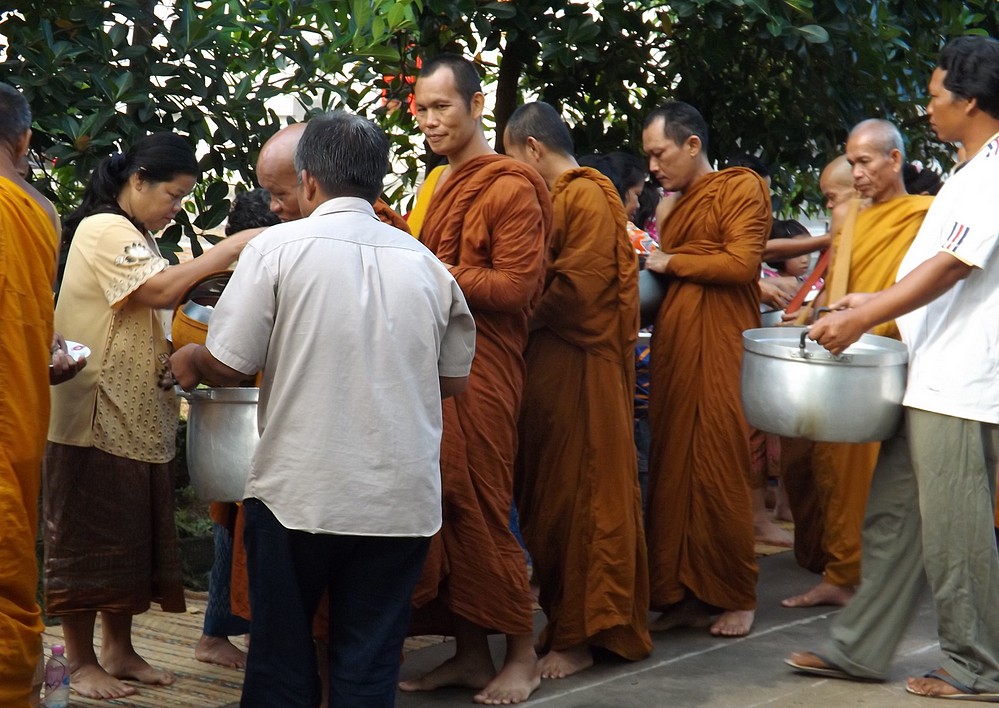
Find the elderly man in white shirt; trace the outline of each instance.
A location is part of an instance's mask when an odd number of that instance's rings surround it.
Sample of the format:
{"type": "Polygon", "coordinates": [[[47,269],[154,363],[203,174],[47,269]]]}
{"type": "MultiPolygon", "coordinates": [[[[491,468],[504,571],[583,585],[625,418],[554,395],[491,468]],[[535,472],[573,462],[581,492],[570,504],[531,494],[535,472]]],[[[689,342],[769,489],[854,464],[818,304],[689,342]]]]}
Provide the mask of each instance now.
{"type": "Polygon", "coordinates": [[[188,345],[172,356],[173,375],[188,390],[204,379],[232,384],[262,370],[258,417],[261,438],[251,466],[244,499],[250,595],[253,622],[241,706],[318,706],[319,680],[309,625],[324,589],[330,590],[330,706],[392,706],[412,593],[430,541],[442,523],[439,454],[442,425],[441,400],[464,389],[474,350],[474,323],[455,279],[430,251],[406,233],[381,223],[372,211],[388,166],[388,142],[381,130],[360,117],[338,112],[309,120],[295,156],[300,179],[298,201],[306,218],[272,227],[243,255],[213,314],[206,346],[188,345]]]}

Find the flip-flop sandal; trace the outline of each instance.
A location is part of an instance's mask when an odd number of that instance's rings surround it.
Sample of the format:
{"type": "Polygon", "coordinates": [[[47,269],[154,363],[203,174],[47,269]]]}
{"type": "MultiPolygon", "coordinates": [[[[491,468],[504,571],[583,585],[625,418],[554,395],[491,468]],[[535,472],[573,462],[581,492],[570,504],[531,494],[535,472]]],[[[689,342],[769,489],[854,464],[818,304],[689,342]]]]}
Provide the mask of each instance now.
{"type": "Polygon", "coordinates": [[[981,692],[976,692],[970,687],[964,684],[945,672],[941,669],[936,669],[923,675],[923,678],[931,678],[939,680],[955,688],[960,693],[932,695],[921,693],[912,689],[907,684],[906,691],[914,695],[928,698],[983,702],[999,703],[999,693],[981,692]]]}
{"type": "Polygon", "coordinates": [[[813,652],[809,653],[824,664],[820,667],[807,665],[796,662],[789,658],[784,659],[784,663],[801,673],[825,677],[852,681],[865,682],[882,682],[883,680],[852,675],[848,673],[834,664],[825,657],[813,652]]]}

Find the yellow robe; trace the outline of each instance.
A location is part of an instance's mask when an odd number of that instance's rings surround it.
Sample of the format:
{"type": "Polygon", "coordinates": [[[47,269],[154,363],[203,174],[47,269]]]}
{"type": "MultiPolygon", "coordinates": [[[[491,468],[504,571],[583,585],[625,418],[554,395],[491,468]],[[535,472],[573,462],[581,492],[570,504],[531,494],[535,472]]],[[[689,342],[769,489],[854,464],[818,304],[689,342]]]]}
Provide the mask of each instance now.
{"type": "Polygon", "coordinates": [[[531,321],[531,332],[525,356],[527,371],[518,429],[520,441],[515,469],[515,490],[522,534],[540,587],[539,601],[549,621],[540,640],[545,649],[562,651],[582,644],[605,649],[631,661],[648,657],[652,646],[647,627],[648,571],[633,432],[634,352],[638,329],[637,260],[627,235],[625,210],[611,181],[589,167],[565,171],[553,187],[553,220],[544,290],[531,321]]]}
{"type": "MultiPolygon", "coordinates": [[[[839,586],[856,586],[860,581],[861,531],[868,492],[880,448],[880,442],[854,444],[838,443],[815,443],[812,457],[812,470],[821,508],[823,524],[822,545],[827,557],[824,575],[825,582],[839,586]]],[[[847,292],[876,292],[891,286],[895,281],[899,265],[918,231],[933,198],[928,196],[902,196],[867,208],[858,214],[851,254],[847,292]]],[[[900,335],[893,320],[871,329],[872,334],[899,339],[900,335]]]]}
{"type": "Polygon", "coordinates": [[[650,423],[652,439],[646,524],[650,566],[651,608],[661,611],[689,594],[722,610],[754,610],[758,567],[755,559],[753,517],[746,472],[750,464],[749,433],[740,402],[742,331],[759,326],[759,268],[772,220],[769,193],[761,179],[750,170],[735,167],[701,177],[685,192],[665,221],[661,235],[661,250],[674,256],[667,265],[668,289],[655,321],[651,349],[650,423]]]}
{"type": "Polygon", "coordinates": [[[36,597],[38,573],[35,549],[41,469],[49,412],[49,384],[48,365],[53,332],[53,303],[51,286],[55,273],[58,238],[48,214],[20,186],[0,176],[0,368],[0,549],[0,706],[27,706],[34,670],[40,655],[42,624],[36,597]]]}

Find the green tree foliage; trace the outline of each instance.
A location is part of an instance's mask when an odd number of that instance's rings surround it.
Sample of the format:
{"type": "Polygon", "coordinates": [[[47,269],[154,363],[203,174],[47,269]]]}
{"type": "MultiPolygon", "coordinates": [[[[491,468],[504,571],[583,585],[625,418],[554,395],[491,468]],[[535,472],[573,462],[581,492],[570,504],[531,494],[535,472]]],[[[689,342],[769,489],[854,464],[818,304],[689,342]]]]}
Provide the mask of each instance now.
{"type": "Polygon", "coordinates": [[[261,143],[281,125],[267,101],[290,95],[307,111],[346,107],[377,118],[392,137],[399,170],[387,196],[405,211],[423,166],[426,150],[408,110],[386,110],[384,97],[407,104],[418,56],[453,50],[478,58],[496,95],[492,123],[500,137],[508,115],[521,101],[540,98],[558,106],[570,124],[579,154],[621,149],[639,152],[642,117],[656,104],[673,97],[700,107],[712,128],[711,155],[717,162],[744,151],[761,155],[775,170],[775,190],[782,212],[817,203],[817,170],[842,147],[849,126],[863,118],[879,116],[899,122],[908,138],[911,157],[949,164],[950,149],[933,141],[920,114],[928,78],[944,39],[963,33],[997,34],[999,3],[989,0],[610,0],[597,3],[563,0],[354,0],[327,3],[302,0],[16,0],[0,17],[0,35],[7,47],[0,78],[22,89],[35,111],[34,147],[44,188],[65,214],[78,202],[82,182],[99,159],[150,130],[177,130],[205,147],[202,179],[189,210],[162,238],[169,251],[183,232],[194,236],[219,225],[228,209],[228,184],[253,184],[252,164],[261,143]]]}
{"type": "Polygon", "coordinates": [[[78,203],[84,182],[99,160],[151,131],[175,130],[207,149],[201,161],[203,177],[192,202],[160,239],[165,252],[175,251],[182,232],[190,236],[196,256],[202,250],[196,236],[221,224],[228,210],[229,181],[253,184],[252,164],[261,143],[281,126],[267,101],[288,94],[309,110],[348,106],[356,109],[373,102],[371,89],[379,64],[400,62],[393,38],[415,27],[418,0],[331,2],[264,2],[256,0],[48,0],[18,3],[0,20],[0,37],[6,38],[6,59],[0,67],[0,79],[18,87],[30,101],[35,118],[33,143],[43,188],[65,215],[78,203]]]}
{"type": "Polygon", "coordinates": [[[578,153],[623,149],[639,152],[642,116],[667,98],[687,101],[701,109],[712,129],[711,157],[720,163],[741,152],[761,155],[775,171],[775,206],[785,213],[818,206],[817,174],[826,161],[842,150],[848,128],[863,118],[882,117],[899,123],[908,137],[911,157],[950,165],[950,149],[935,142],[922,116],[929,77],[945,39],[965,33],[997,34],[999,3],[989,0],[650,0],[643,2],[605,1],[592,10],[585,4],[561,2],[476,2],[472,0],[426,0],[418,37],[423,51],[498,49],[496,122],[501,129],[519,97],[527,92],[557,105],[570,122],[578,153]]]}

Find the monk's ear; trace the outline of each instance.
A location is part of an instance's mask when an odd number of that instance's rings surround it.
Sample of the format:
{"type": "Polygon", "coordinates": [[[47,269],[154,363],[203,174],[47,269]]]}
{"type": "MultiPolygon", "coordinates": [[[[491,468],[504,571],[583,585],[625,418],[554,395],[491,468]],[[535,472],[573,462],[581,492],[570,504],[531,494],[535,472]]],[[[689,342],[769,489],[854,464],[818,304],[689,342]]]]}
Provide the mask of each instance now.
{"type": "Polygon", "coordinates": [[[701,151],[703,147],[703,144],[700,138],[696,135],[691,135],[685,142],[685,148],[688,150],[691,157],[696,157],[701,151]]]}
{"type": "Polygon", "coordinates": [[[532,136],[528,136],[526,140],[526,149],[533,159],[538,160],[542,157],[542,148],[541,143],[532,136]]]}
{"type": "Polygon", "coordinates": [[[32,130],[29,128],[17,139],[14,146],[15,150],[15,155],[19,158],[26,155],[28,152],[32,135],[32,130]]]}
{"type": "Polygon", "coordinates": [[[889,154],[889,158],[892,162],[894,171],[899,172],[903,169],[903,163],[902,154],[900,150],[896,149],[892,149],[889,154]]]}
{"type": "Polygon", "coordinates": [[[470,111],[473,118],[480,119],[484,109],[484,95],[480,92],[476,92],[473,96],[470,102],[470,111]]]}

